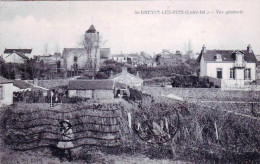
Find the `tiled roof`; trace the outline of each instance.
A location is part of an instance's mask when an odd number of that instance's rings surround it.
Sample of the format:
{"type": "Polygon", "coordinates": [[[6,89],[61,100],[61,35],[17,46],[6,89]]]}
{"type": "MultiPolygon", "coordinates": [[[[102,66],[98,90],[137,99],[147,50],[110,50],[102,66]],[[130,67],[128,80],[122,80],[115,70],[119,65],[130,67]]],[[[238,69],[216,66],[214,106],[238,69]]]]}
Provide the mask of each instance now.
{"type": "Polygon", "coordinates": [[[100,58],[103,59],[109,59],[110,53],[110,48],[101,48],[100,51],[100,58]]]}
{"type": "Polygon", "coordinates": [[[5,49],[4,53],[9,53],[10,54],[14,53],[21,57],[21,58],[26,59],[30,59],[24,54],[27,53],[31,53],[32,50],[30,49],[5,49]]]}
{"type": "Polygon", "coordinates": [[[1,76],[0,77],[0,84],[13,83],[13,81],[11,80],[9,80],[1,76]]]}
{"type": "Polygon", "coordinates": [[[139,77],[127,72],[126,73],[120,72],[122,73],[119,73],[109,78],[109,79],[113,79],[119,77],[119,76],[123,76],[127,74],[128,75],[140,80],[144,80],[143,79],[139,77]]]}
{"type": "MultiPolygon", "coordinates": [[[[207,61],[215,61],[215,55],[220,54],[222,59],[222,61],[233,61],[231,62],[235,61],[234,55],[233,54],[237,51],[231,50],[206,50],[206,52],[205,53],[201,52],[197,60],[200,61],[200,60],[203,54],[203,57],[206,62],[207,61]]],[[[244,60],[247,62],[255,62],[257,61],[255,56],[253,52],[251,53],[250,53],[246,50],[241,50],[244,54],[244,60]]]]}
{"type": "Polygon", "coordinates": [[[96,31],[95,27],[92,25],[91,25],[89,29],[88,28],[87,33],[95,33],[96,31]]]}
{"type": "Polygon", "coordinates": [[[31,53],[32,49],[6,49],[5,48],[4,53],[12,53],[16,52],[27,53],[31,53]]]}
{"type": "Polygon", "coordinates": [[[134,54],[114,54],[110,56],[115,57],[127,57],[136,58],[140,58],[141,56],[142,55],[134,54]]]}
{"type": "Polygon", "coordinates": [[[138,58],[142,56],[141,55],[135,54],[128,54],[127,56],[134,58],[138,58]]]}
{"type": "Polygon", "coordinates": [[[28,57],[23,54],[25,53],[19,52],[14,52],[22,58],[25,59],[30,59],[28,57]]]}
{"type": "Polygon", "coordinates": [[[112,57],[127,57],[127,55],[121,54],[113,54],[112,57]]]}
{"type": "Polygon", "coordinates": [[[68,89],[71,90],[113,90],[114,88],[114,82],[111,80],[72,80],[74,81],[69,81],[68,89]]]}
{"type": "Polygon", "coordinates": [[[14,86],[19,88],[22,89],[33,88],[32,84],[29,83],[22,80],[14,80],[13,86],[14,84],[14,86]]]}
{"type": "Polygon", "coordinates": [[[127,85],[117,82],[115,83],[115,87],[122,89],[124,89],[128,86],[127,85]]]}

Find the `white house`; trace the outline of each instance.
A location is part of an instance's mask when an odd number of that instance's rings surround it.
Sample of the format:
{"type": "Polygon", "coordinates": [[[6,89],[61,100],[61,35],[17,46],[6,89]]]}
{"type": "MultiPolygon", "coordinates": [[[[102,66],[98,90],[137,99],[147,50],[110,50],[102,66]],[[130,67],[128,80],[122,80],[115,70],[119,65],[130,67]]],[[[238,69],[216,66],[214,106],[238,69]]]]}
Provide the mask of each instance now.
{"type": "Polygon", "coordinates": [[[26,54],[30,54],[32,50],[33,49],[5,49],[3,54],[2,57],[6,63],[16,63],[20,64],[24,63],[24,61],[29,59],[30,58],[25,55],[26,54]]]}
{"type": "Polygon", "coordinates": [[[246,84],[255,80],[256,78],[256,63],[257,61],[253,51],[249,44],[246,50],[207,50],[204,44],[198,59],[200,63],[200,76],[202,77],[206,76],[216,80],[217,78],[221,84],[221,88],[224,87],[244,86],[246,84]]]}
{"type": "Polygon", "coordinates": [[[0,107],[2,107],[6,105],[10,105],[13,104],[13,82],[4,78],[5,77],[0,76],[0,107]]]}
{"type": "Polygon", "coordinates": [[[113,57],[111,58],[115,61],[116,61],[120,63],[126,63],[127,61],[127,57],[128,59],[127,55],[121,54],[115,54],[111,56],[113,57]]]}

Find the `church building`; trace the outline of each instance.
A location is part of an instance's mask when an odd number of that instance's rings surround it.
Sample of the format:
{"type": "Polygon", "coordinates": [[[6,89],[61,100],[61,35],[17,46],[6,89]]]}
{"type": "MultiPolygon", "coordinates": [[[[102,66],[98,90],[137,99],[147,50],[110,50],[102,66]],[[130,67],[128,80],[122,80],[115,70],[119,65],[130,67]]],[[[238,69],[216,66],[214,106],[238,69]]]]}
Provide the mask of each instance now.
{"type": "Polygon", "coordinates": [[[94,70],[98,71],[100,66],[100,42],[99,33],[92,24],[89,29],[86,31],[83,39],[81,45],[82,43],[83,48],[64,48],[62,55],[62,59],[63,67],[64,68],[66,72],[75,72],[90,71],[94,71],[94,70]]]}

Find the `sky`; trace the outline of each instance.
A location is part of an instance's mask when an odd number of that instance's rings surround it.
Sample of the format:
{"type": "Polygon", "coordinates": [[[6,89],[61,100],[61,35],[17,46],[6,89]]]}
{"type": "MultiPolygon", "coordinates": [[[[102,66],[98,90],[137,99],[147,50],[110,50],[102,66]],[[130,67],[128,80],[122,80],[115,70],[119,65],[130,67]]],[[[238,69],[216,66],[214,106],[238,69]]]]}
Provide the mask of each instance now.
{"type": "Polygon", "coordinates": [[[32,55],[42,55],[46,53],[46,46],[49,53],[62,52],[63,48],[67,48],[80,47],[80,39],[92,23],[102,36],[102,47],[111,49],[111,54],[128,53],[132,53],[144,51],[150,54],[158,53],[164,49],[168,49],[172,51],[180,50],[181,52],[185,52],[185,44],[187,51],[189,41],[194,52],[199,52],[204,43],[208,49],[227,49],[236,50],[245,49],[250,43],[255,54],[260,54],[260,3],[256,0],[242,0],[238,1],[228,0],[224,1],[220,0],[216,1],[192,1],[186,0],[184,1],[91,1],[84,2],[80,1],[32,2],[0,2],[0,54],[2,54],[5,48],[33,48],[32,55]],[[192,14],[193,11],[201,11],[207,10],[211,14],[192,14]],[[166,10],[173,11],[179,10],[179,14],[163,14],[166,10]],[[230,10],[240,11],[240,14],[225,14],[230,10]],[[224,14],[217,14],[216,10],[222,10],[224,14]],[[142,14],[149,10],[151,14],[142,14]],[[181,14],[182,10],[185,14],[181,14]]]}

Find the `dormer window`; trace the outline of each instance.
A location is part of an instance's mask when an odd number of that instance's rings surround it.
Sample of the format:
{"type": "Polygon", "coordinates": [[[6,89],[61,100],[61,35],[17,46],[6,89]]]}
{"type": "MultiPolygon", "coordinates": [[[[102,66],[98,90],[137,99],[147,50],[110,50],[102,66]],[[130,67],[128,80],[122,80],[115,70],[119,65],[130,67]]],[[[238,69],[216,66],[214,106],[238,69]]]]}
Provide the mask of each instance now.
{"type": "Polygon", "coordinates": [[[214,56],[215,60],[216,61],[222,61],[222,59],[221,54],[217,54],[214,56]]]}
{"type": "Polygon", "coordinates": [[[243,62],[243,54],[241,53],[236,53],[236,61],[238,64],[242,64],[243,62]]]}

